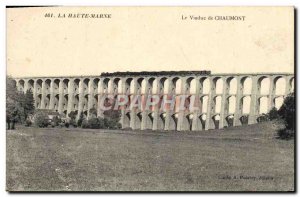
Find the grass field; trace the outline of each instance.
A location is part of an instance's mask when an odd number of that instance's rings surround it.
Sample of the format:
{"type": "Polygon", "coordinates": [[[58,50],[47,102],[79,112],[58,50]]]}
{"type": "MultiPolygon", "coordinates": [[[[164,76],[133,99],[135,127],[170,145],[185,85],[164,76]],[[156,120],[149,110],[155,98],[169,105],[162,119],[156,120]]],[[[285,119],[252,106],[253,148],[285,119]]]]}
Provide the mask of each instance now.
{"type": "Polygon", "coordinates": [[[275,128],[269,123],[262,123],[255,125],[238,127],[222,130],[216,130],[196,132],[115,131],[103,130],[65,129],[52,129],[22,128],[12,131],[7,131],[7,190],[12,191],[126,191],[243,191],[294,191],[294,141],[279,140],[274,137],[275,128]]]}

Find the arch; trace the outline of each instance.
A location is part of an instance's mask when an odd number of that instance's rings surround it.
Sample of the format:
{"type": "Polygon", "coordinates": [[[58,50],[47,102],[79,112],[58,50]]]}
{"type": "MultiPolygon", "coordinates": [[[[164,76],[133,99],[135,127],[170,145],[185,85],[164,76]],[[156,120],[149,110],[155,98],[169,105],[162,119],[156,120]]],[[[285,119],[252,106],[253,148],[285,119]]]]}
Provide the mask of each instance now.
{"type": "Polygon", "coordinates": [[[135,127],[137,128],[135,129],[141,129],[142,119],[143,119],[142,114],[142,112],[138,112],[136,115],[135,121],[136,121],[135,127]]]}
{"type": "Polygon", "coordinates": [[[74,81],[74,92],[75,96],[77,94],[79,94],[79,89],[80,79],[76,78],[74,81]]]}
{"type": "Polygon", "coordinates": [[[184,130],[186,130],[191,131],[192,129],[194,114],[192,113],[185,115],[183,123],[184,127],[183,131],[184,130]]]}
{"type": "Polygon", "coordinates": [[[53,82],[53,90],[55,93],[59,93],[59,86],[60,80],[59,79],[55,79],[53,82]]]}
{"type": "Polygon", "coordinates": [[[280,77],[276,77],[274,80],[274,82],[275,88],[274,86],[275,91],[275,95],[285,95],[286,81],[282,76],[278,76],[280,77]]]}
{"type": "Polygon", "coordinates": [[[149,114],[148,112],[146,119],[147,117],[146,122],[146,129],[152,129],[153,128],[154,118],[154,114],[155,113],[151,112],[149,114]]]}
{"type": "Polygon", "coordinates": [[[182,83],[182,79],[178,77],[174,77],[172,80],[171,94],[180,95],[182,93],[181,90],[183,85],[182,83]]]}
{"type": "Polygon", "coordinates": [[[68,94],[67,93],[64,97],[63,104],[63,109],[66,110],[67,110],[69,97],[68,98],[68,94]]]}
{"type": "Polygon", "coordinates": [[[259,78],[258,81],[258,92],[262,95],[267,95],[269,94],[270,82],[270,78],[265,76],[263,76],[259,78]]]}
{"type": "Polygon", "coordinates": [[[38,93],[42,93],[42,85],[43,81],[40,79],[39,78],[36,82],[36,92],[38,93]]]}
{"type": "Polygon", "coordinates": [[[49,106],[50,102],[50,94],[47,94],[44,101],[44,108],[47,109],[51,106],[49,106]]]}
{"type": "Polygon", "coordinates": [[[88,111],[86,110],[84,110],[83,113],[84,118],[86,119],[88,115],[88,111]]]}
{"type": "Polygon", "coordinates": [[[106,95],[111,88],[111,86],[109,82],[110,80],[110,78],[104,78],[103,81],[103,93],[106,93],[106,95]]]}
{"type": "Polygon", "coordinates": [[[280,108],[282,105],[284,101],[284,97],[282,96],[278,96],[274,98],[275,107],[277,110],[280,109],[280,108]]]}
{"type": "Polygon", "coordinates": [[[215,114],[212,118],[212,120],[214,124],[214,128],[212,129],[219,129],[220,115],[221,114],[215,114]]]}
{"type": "Polygon", "coordinates": [[[63,113],[64,116],[67,117],[67,110],[64,110],[63,113]]]}
{"type": "Polygon", "coordinates": [[[36,106],[39,110],[41,107],[42,94],[38,94],[40,95],[37,95],[36,100],[36,106]]]}
{"type": "Polygon", "coordinates": [[[196,85],[197,87],[196,83],[196,79],[193,77],[189,77],[187,80],[187,87],[188,85],[186,92],[188,94],[192,95],[196,94],[196,87],[197,89],[196,85]]]}
{"type": "Polygon", "coordinates": [[[29,81],[28,79],[28,91],[29,89],[32,93],[34,89],[34,80],[30,79],[29,81]]]}
{"type": "Polygon", "coordinates": [[[216,86],[216,94],[222,94],[223,92],[224,85],[223,84],[223,79],[219,77],[218,77],[215,82],[216,86]]]}
{"type": "Polygon", "coordinates": [[[246,114],[242,115],[239,119],[239,120],[241,123],[241,125],[248,125],[249,118],[249,114],[246,114]]]}
{"type": "Polygon", "coordinates": [[[216,113],[220,113],[221,112],[222,102],[222,96],[215,96],[214,98],[215,112],[216,113]]]}
{"type": "Polygon", "coordinates": [[[206,95],[202,96],[200,98],[200,105],[202,106],[198,106],[201,108],[201,112],[203,113],[207,113],[208,101],[208,96],[206,95]]]}
{"type": "Polygon", "coordinates": [[[141,82],[140,86],[141,90],[140,88],[140,94],[143,95],[147,92],[146,91],[147,79],[143,79],[141,82]]]}
{"type": "Polygon", "coordinates": [[[100,80],[99,78],[94,78],[92,82],[92,86],[94,94],[98,94],[99,93],[98,89],[100,80]]]}
{"type": "Polygon", "coordinates": [[[233,96],[229,96],[227,100],[228,100],[228,105],[229,103],[228,107],[229,105],[228,109],[229,113],[235,114],[233,113],[235,113],[236,105],[236,96],[232,95],[233,96]]]}
{"type": "Polygon", "coordinates": [[[250,95],[252,91],[252,78],[248,76],[245,76],[247,77],[243,77],[241,80],[243,89],[243,95],[250,95]]]}
{"type": "Polygon", "coordinates": [[[228,122],[227,123],[228,127],[232,127],[233,125],[234,117],[235,116],[231,114],[229,115],[224,119],[228,122]]]}
{"type": "Polygon", "coordinates": [[[268,113],[268,98],[267,96],[263,96],[258,99],[259,110],[259,114],[264,114],[268,113]]]}
{"type": "Polygon", "coordinates": [[[79,107],[79,95],[77,95],[79,94],[75,95],[73,103],[74,105],[74,109],[78,109],[79,107]]]}
{"type": "Polygon", "coordinates": [[[75,117],[79,118],[78,110],[74,109],[74,111],[75,117]]]}
{"type": "Polygon", "coordinates": [[[157,125],[158,130],[164,130],[165,128],[165,123],[166,113],[161,113],[158,118],[157,125]]]}
{"type": "Polygon", "coordinates": [[[91,107],[97,109],[98,107],[98,99],[99,95],[97,93],[93,98],[93,105],[92,103],[93,106],[91,107]]]}
{"type": "Polygon", "coordinates": [[[206,114],[201,114],[199,117],[200,123],[203,131],[205,128],[206,121],[207,117],[206,114]]]}
{"type": "Polygon", "coordinates": [[[55,95],[53,104],[53,108],[54,110],[58,110],[59,102],[59,94],[55,95]]]}
{"type": "Polygon", "coordinates": [[[202,90],[203,94],[207,94],[207,96],[210,92],[211,86],[209,79],[206,77],[204,77],[200,79],[200,83],[202,86],[202,90]]]}
{"type": "Polygon", "coordinates": [[[173,130],[177,131],[178,117],[178,113],[175,113],[171,115],[170,118],[169,126],[169,130],[173,130]]]}
{"type": "Polygon", "coordinates": [[[249,95],[245,96],[243,96],[242,99],[242,114],[249,114],[250,112],[251,100],[251,96],[249,95]]]}
{"type": "Polygon", "coordinates": [[[155,77],[152,83],[152,93],[151,91],[152,95],[156,95],[158,90],[158,79],[156,78],[155,77]]]}
{"type": "Polygon", "coordinates": [[[20,91],[24,91],[25,83],[26,82],[22,79],[18,81],[19,86],[18,84],[18,90],[20,91]]]}
{"type": "Polygon", "coordinates": [[[83,90],[84,94],[88,94],[89,90],[89,83],[90,79],[89,78],[85,78],[83,81],[83,90]]]}
{"type": "Polygon", "coordinates": [[[237,86],[238,82],[236,78],[234,77],[232,77],[228,79],[229,81],[228,85],[229,83],[229,94],[235,95],[237,92],[237,86]]]}
{"type": "Polygon", "coordinates": [[[125,128],[129,128],[130,126],[131,116],[130,112],[129,112],[125,113],[125,114],[122,127],[125,128]]]}
{"type": "Polygon", "coordinates": [[[88,95],[85,95],[83,100],[83,104],[82,107],[83,105],[83,110],[87,110],[88,108],[88,95]]]}
{"type": "Polygon", "coordinates": [[[161,89],[160,88],[160,93],[164,94],[168,94],[169,84],[169,80],[171,79],[164,77],[159,80],[161,89]]]}
{"type": "Polygon", "coordinates": [[[45,82],[45,91],[46,93],[50,93],[51,80],[50,79],[46,79],[45,82]]]}
{"type": "Polygon", "coordinates": [[[152,77],[148,79],[148,88],[146,93],[150,95],[152,94],[154,86],[154,80],[155,82],[156,78],[152,77]]]}
{"type": "Polygon", "coordinates": [[[125,93],[129,95],[135,94],[134,93],[134,87],[133,78],[127,78],[125,81],[125,93]]]}
{"type": "Polygon", "coordinates": [[[139,77],[136,81],[136,85],[137,87],[136,88],[138,96],[139,95],[143,94],[142,93],[142,85],[144,85],[145,88],[145,81],[144,84],[143,83],[144,79],[142,76],[140,79],[139,77]]]}
{"type": "Polygon", "coordinates": [[[125,94],[128,94],[129,95],[134,93],[134,86],[132,85],[133,83],[132,84],[133,78],[127,78],[125,81],[125,85],[126,89],[125,90],[125,94]]]}
{"type": "Polygon", "coordinates": [[[63,90],[66,95],[68,93],[69,81],[71,80],[68,79],[64,79],[63,82],[63,90]]]}
{"type": "Polygon", "coordinates": [[[119,80],[117,83],[117,89],[115,93],[119,94],[120,96],[122,93],[122,80],[119,80]]]}
{"type": "Polygon", "coordinates": [[[220,79],[219,75],[218,77],[213,77],[211,81],[210,91],[214,92],[212,93],[215,94],[216,92],[216,82],[220,79]]]}
{"type": "Polygon", "coordinates": [[[13,79],[12,80],[12,84],[14,88],[16,88],[18,83],[17,80],[13,79]]]}

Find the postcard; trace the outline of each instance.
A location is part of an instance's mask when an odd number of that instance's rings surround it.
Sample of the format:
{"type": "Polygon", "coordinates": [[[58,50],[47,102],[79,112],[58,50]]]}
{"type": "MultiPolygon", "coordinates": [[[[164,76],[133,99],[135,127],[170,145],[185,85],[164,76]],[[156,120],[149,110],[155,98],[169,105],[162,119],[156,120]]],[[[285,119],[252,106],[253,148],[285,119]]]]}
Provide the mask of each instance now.
{"type": "Polygon", "coordinates": [[[6,190],[10,192],[62,191],[131,192],[295,192],[295,102],[294,98],[295,64],[294,50],[295,46],[294,7],[155,7],[73,7],[61,6],[38,7],[6,6],[7,21],[6,136],[6,190]]]}

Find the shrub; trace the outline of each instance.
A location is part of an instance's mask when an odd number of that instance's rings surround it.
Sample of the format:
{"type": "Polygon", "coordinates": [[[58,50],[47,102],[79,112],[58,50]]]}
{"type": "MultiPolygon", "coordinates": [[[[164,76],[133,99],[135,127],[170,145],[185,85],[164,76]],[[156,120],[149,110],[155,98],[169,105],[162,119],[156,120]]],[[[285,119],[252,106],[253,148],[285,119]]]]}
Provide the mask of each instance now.
{"type": "Polygon", "coordinates": [[[97,117],[97,111],[94,107],[89,110],[89,115],[92,117],[97,117]]]}
{"type": "Polygon", "coordinates": [[[65,126],[65,123],[61,122],[61,124],[60,122],[58,126],[61,128],[65,126]]]}
{"type": "Polygon", "coordinates": [[[121,111],[120,110],[116,110],[112,109],[110,110],[104,111],[104,118],[106,118],[112,120],[116,120],[118,122],[120,119],[121,115],[121,111]]]}
{"type": "Polygon", "coordinates": [[[82,128],[99,129],[121,129],[122,127],[122,125],[118,122],[119,121],[115,119],[96,117],[92,117],[87,120],[85,118],[82,122],[81,126],[82,128]]]}
{"type": "Polygon", "coordinates": [[[71,120],[75,120],[76,119],[77,113],[73,111],[71,111],[68,115],[71,120]]]}
{"type": "Polygon", "coordinates": [[[85,119],[84,119],[81,125],[82,128],[89,128],[88,121],[85,119]]]}
{"type": "Polygon", "coordinates": [[[102,118],[92,118],[88,120],[88,128],[95,129],[105,128],[104,127],[104,122],[102,118]]]}
{"type": "Polygon", "coordinates": [[[122,126],[118,121],[114,119],[105,118],[103,119],[104,121],[104,128],[109,129],[120,129],[122,126]]]}
{"type": "Polygon", "coordinates": [[[49,118],[47,114],[43,112],[39,111],[41,112],[37,112],[35,115],[34,120],[35,127],[36,126],[41,128],[46,127],[49,125],[49,118]]]}
{"type": "Polygon", "coordinates": [[[260,115],[257,119],[258,122],[265,122],[269,120],[269,118],[268,114],[264,114],[260,115]]]}
{"type": "Polygon", "coordinates": [[[233,119],[234,121],[233,117],[227,117],[227,119],[228,127],[232,127],[233,125],[233,119]]]}
{"type": "Polygon", "coordinates": [[[69,123],[67,121],[65,124],[66,129],[67,128],[69,128],[69,123]]]}
{"type": "Polygon", "coordinates": [[[277,133],[279,138],[281,139],[285,139],[287,140],[293,138],[295,135],[295,104],[294,93],[289,94],[284,100],[283,104],[279,110],[278,111],[278,116],[283,120],[285,127],[286,128],[279,128],[277,133]]]}
{"type": "Polygon", "coordinates": [[[280,116],[285,120],[286,128],[289,130],[294,130],[295,128],[295,104],[294,93],[289,94],[284,100],[283,104],[279,110],[278,111],[279,116],[280,116]]]}
{"type": "Polygon", "coordinates": [[[51,122],[51,126],[53,129],[56,125],[57,126],[54,122],[51,122]]]}
{"type": "Polygon", "coordinates": [[[69,126],[77,127],[77,124],[76,119],[77,113],[73,111],[71,111],[68,115],[70,119],[69,122],[69,126]]]}
{"type": "Polygon", "coordinates": [[[81,127],[84,120],[84,116],[83,112],[81,112],[79,118],[77,122],[78,127],[81,127]]]}
{"type": "Polygon", "coordinates": [[[108,110],[104,112],[104,127],[107,129],[121,129],[122,127],[123,126],[119,123],[121,115],[121,111],[119,110],[115,110],[111,109],[113,110],[108,110]]]}
{"type": "Polygon", "coordinates": [[[52,122],[54,126],[58,126],[62,121],[58,116],[54,116],[52,120],[52,122]]]}
{"type": "Polygon", "coordinates": [[[278,119],[279,117],[278,110],[274,107],[269,111],[268,116],[270,121],[271,120],[278,119]]]}
{"type": "Polygon", "coordinates": [[[26,119],[25,124],[26,127],[30,127],[32,125],[32,121],[28,119],[26,119]]]}
{"type": "Polygon", "coordinates": [[[249,115],[243,115],[240,119],[240,120],[242,124],[243,125],[247,125],[248,123],[249,115]]]}
{"type": "Polygon", "coordinates": [[[77,126],[76,120],[72,119],[69,121],[69,126],[72,126],[76,128],[77,126]]]}
{"type": "Polygon", "coordinates": [[[286,129],[279,129],[277,133],[279,138],[281,139],[285,139],[288,140],[294,137],[294,130],[286,129]]]}

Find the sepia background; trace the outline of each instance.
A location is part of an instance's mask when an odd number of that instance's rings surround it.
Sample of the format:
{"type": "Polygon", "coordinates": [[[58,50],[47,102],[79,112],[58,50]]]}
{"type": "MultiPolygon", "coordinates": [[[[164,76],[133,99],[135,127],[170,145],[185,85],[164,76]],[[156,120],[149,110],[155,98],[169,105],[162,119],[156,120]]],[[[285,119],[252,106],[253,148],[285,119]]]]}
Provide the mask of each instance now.
{"type": "Polygon", "coordinates": [[[293,7],[158,7],[45,7],[41,8],[7,8],[7,74],[14,77],[39,76],[99,75],[103,72],[126,71],[197,70],[210,70],[214,73],[230,73],[235,72],[239,73],[254,72],[294,72],[293,7]],[[62,14],[76,13],[101,14],[111,14],[112,19],[58,18],[44,18],[45,13],[62,14]],[[246,16],[244,21],[224,21],[182,20],[182,15],[189,17],[190,15],[207,17],[212,16],[246,16]]]}

